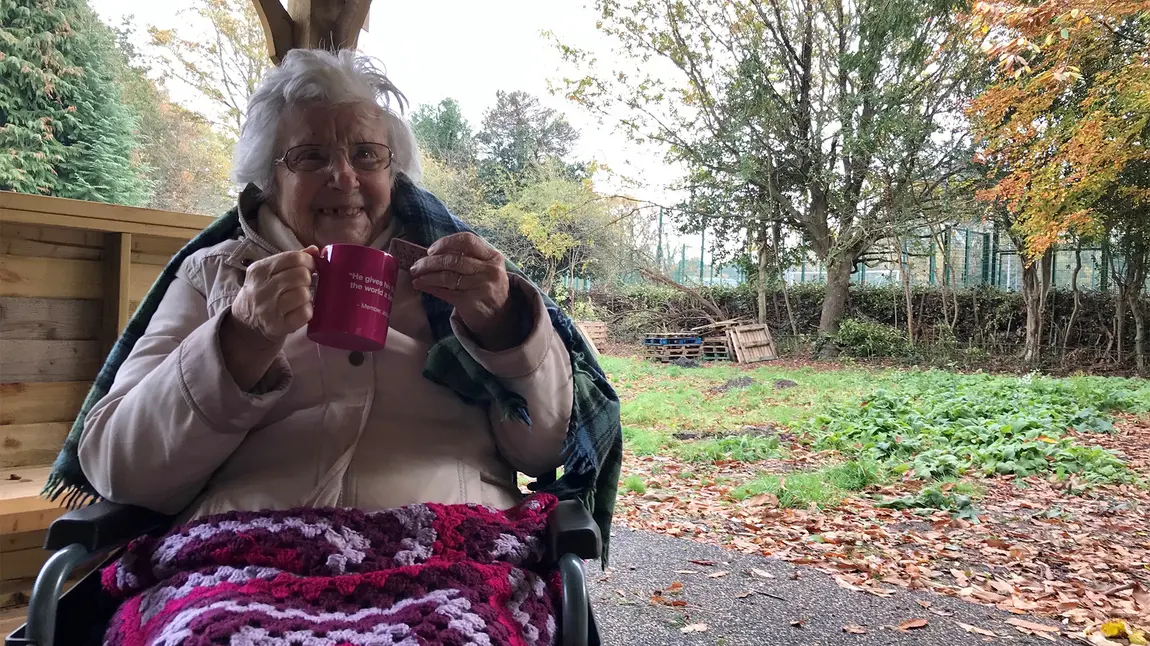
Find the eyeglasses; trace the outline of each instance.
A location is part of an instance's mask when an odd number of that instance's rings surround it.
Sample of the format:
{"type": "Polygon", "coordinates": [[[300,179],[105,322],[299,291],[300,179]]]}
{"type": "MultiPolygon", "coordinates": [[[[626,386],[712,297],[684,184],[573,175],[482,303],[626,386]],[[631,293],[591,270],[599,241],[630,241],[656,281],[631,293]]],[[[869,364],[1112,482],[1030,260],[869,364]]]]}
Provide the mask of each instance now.
{"type": "MultiPolygon", "coordinates": [[[[329,146],[305,144],[290,148],[281,158],[275,160],[275,164],[283,164],[290,172],[316,172],[331,169],[333,158],[333,149],[329,146]]],[[[347,153],[349,164],[358,171],[371,172],[386,169],[391,165],[394,155],[388,146],[380,143],[362,142],[351,145],[347,153]]]]}

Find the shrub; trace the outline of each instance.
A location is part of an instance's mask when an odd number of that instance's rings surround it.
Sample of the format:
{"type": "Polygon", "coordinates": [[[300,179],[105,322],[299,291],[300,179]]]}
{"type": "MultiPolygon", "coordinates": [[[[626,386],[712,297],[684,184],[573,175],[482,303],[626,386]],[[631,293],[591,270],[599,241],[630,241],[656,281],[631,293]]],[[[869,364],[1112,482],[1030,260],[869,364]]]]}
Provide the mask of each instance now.
{"type": "Polygon", "coordinates": [[[910,353],[910,345],[903,332],[891,326],[872,321],[854,318],[846,318],[841,322],[839,330],[834,339],[835,343],[845,355],[862,358],[883,357],[904,357],[910,353]]]}

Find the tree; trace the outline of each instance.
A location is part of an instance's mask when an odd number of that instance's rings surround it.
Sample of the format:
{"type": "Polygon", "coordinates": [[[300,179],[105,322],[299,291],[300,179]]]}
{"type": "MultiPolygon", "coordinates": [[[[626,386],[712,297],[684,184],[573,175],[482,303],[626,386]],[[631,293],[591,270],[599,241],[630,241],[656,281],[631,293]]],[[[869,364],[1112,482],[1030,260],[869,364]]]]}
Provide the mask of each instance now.
{"type": "Polygon", "coordinates": [[[1118,186],[1099,203],[1099,210],[1106,233],[1113,241],[1113,247],[1122,258],[1122,263],[1117,267],[1112,256],[1108,261],[1111,266],[1103,269],[1110,272],[1118,288],[1115,319],[1119,364],[1123,359],[1123,330],[1127,307],[1135,323],[1134,336],[1135,364],[1140,374],[1147,374],[1145,342],[1146,327],[1143,297],[1147,280],[1150,276],[1150,163],[1140,162],[1127,165],[1118,179],[1118,186]]]}
{"type": "Polygon", "coordinates": [[[188,12],[206,22],[209,29],[207,40],[185,37],[175,29],[148,28],[153,44],[165,51],[164,65],[169,75],[185,83],[215,103],[222,112],[221,123],[233,140],[238,140],[249,98],[272,63],[267,54],[266,42],[261,23],[251,0],[198,0],[194,7],[180,12],[188,12]]]}
{"type": "Polygon", "coordinates": [[[983,199],[1004,205],[1014,218],[1031,257],[1039,256],[1066,232],[1086,230],[1092,224],[1095,205],[1107,195],[1127,165],[1150,159],[1146,136],[1150,113],[1150,2],[1106,4],[1073,3],[1074,8],[1061,1],[1049,0],[1038,6],[1006,4],[981,5],[975,25],[988,34],[987,53],[1000,59],[999,79],[971,103],[970,113],[980,147],[979,156],[989,164],[993,186],[981,193],[983,199]]]}
{"type": "Polygon", "coordinates": [[[702,1],[598,0],[599,28],[615,40],[623,60],[616,68],[602,69],[590,52],[559,44],[567,61],[591,72],[565,83],[569,98],[616,122],[633,137],[667,145],[670,159],[684,163],[694,174],[687,185],[722,183],[733,198],[745,194],[770,203],[745,215],[742,224],[763,241],[770,237],[770,219],[776,217],[802,235],[803,241],[827,267],[827,288],[818,330],[824,338],[834,333],[843,314],[853,267],[875,242],[920,223],[921,205],[948,176],[965,165],[966,145],[956,119],[977,80],[959,16],[960,3],[946,0],[897,0],[881,3],[816,2],[812,0],[706,0],[702,1]]]}
{"type": "Polygon", "coordinates": [[[447,97],[436,106],[422,105],[413,113],[411,121],[414,132],[421,148],[436,159],[450,167],[462,168],[475,163],[475,142],[470,126],[464,117],[457,101],[447,97]]]}
{"type": "Polygon", "coordinates": [[[1026,258],[1022,284],[1027,311],[1026,361],[1036,361],[1040,353],[1051,247],[1064,235],[1097,236],[1105,220],[1122,232],[1130,252],[1138,254],[1138,226],[1128,218],[1144,217],[1150,198],[1143,190],[1126,191],[1127,170],[1150,162],[1150,54],[1150,2],[1073,2],[1047,0],[1037,5],[1010,2],[978,4],[971,24],[984,39],[984,50],[999,61],[996,81],[971,103],[969,113],[989,185],[977,195],[990,204],[1026,258]]]}
{"type": "Polygon", "coordinates": [[[147,62],[132,44],[132,30],[126,22],[117,32],[118,47],[127,59],[117,74],[124,102],[139,116],[135,136],[137,142],[135,151],[150,180],[150,193],[144,205],[158,209],[215,215],[225,212],[234,202],[228,171],[233,142],[215,130],[205,117],[172,102],[162,81],[154,81],[148,76],[147,62]]]}
{"type": "Polygon", "coordinates": [[[0,1],[0,190],[38,193],[85,200],[135,205],[144,200],[147,188],[132,152],[134,119],[130,110],[124,105],[112,72],[122,63],[111,34],[82,0],[40,0],[18,3],[0,1]]]}
{"type": "MultiPolygon", "coordinates": [[[[640,210],[634,200],[598,195],[590,178],[599,168],[595,165],[570,164],[566,159],[578,134],[557,112],[541,107],[537,99],[524,93],[497,93],[496,105],[485,115],[482,133],[473,139],[458,103],[448,98],[436,106],[419,106],[413,118],[413,127],[422,147],[423,185],[548,292],[555,292],[561,276],[606,280],[632,270],[642,261],[636,257],[636,242],[645,232],[637,230],[632,217],[640,210]]],[[[569,306],[574,311],[574,291],[569,306]]]]}
{"type": "MultiPolygon", "coordinates": [[[[545,164],[556,161],[562,162],[571,152],[578,137],[577,131],[556,111],[542,106],[537,98],[521,91],[509,92],[497,91],[495,105],[485,113],[480,131],[477,136],[480,165],[480,179],[488,199],[496,207],[506,204],[527,182],[531,171],[545,164]]],[[[575,167],[566,167],[573,178],[578,174],[575,167]]]]}
{"type": "Polygon", "coordinates": [[[474,165],[452,166],[425,150],[421,150],[422,176],[422,182],[425,188],[441,200],[452,213],[469,223],[481,221],[490,207],[485,203],[474,165]]]}

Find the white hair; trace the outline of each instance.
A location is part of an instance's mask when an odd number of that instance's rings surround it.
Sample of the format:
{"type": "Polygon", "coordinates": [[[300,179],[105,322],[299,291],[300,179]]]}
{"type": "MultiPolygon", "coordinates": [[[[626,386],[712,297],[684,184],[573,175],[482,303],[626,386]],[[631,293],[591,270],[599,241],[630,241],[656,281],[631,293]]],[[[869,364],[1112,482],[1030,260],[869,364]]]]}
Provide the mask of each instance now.
{"type": "Polygon", "coordinates": [[[341,50],[338,54],[320,49],[292,49],[285,56],[281,64],[269,70],[249,99],[245,121],[233,153],[232,180],[243,185],[251,183],[267,194],[273,187],[277,138],[281,119],[295,105],[320,102],[335,104],[369,104],[382,110],[388,132],[388,144],[393,153],[392,172],[402,172],[417,184],[421,181],[420,157],[411,125],[400,115],[406,108],[406,98],[370,58],[356,55],[352,50],[341,50]],[[398,111],[392,109],[392,98],[397,105],[398,111]]]}

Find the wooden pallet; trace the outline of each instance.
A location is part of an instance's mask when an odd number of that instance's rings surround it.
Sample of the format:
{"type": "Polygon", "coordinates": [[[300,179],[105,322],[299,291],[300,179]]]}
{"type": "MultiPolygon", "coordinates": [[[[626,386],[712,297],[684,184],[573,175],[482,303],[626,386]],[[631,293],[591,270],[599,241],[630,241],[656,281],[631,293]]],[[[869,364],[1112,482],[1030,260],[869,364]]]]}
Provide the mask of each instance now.
{"type": "Polygon", "coordinates": [[[703,337],[697,333],[685,332],[674,333],[666,332],[648,333],[644,335],[643,344],[645,346],[693,345],[701,345],[703,341],[703,337]]]}
{"type": "Polygon", "coordinates": [[[605,323],[588,321],[576,321],[577,328],[587,342],[591,347],[593,352],[597,357],[601,352],[600,348],[607,342],[607,327],[605,323]]]}
{"type": "Polygon", "coordinates": [[[778,359],[777,351],[768,326],[764,324],[737,326],[726,331],[730,347],[733,349],[736,361],[742,363],[748,363],[778,359]]]}
{"type": "Polygon", "coordinates": [[[702,354],[704,359],[709,360],[731,360],[733,355],[729,345],[729,341],[726,336],[714,336],[704,338],[702,345],[702,354]]]}
{"type": "Polygon", "coordinates": [[[645,357],[651,360],[663,362],[669,362],[678,359],[702,359],[703,353],[701,344],[676,344],[674,345],[649,345],[645,346],[645,357]]]}
{"type": "Polygon", "coordinates": [[[606,323],[597,321],[575,321],[578,328],[593,346],[597,348],[602,347],[608,340],[608,328],[606,323]]]}

